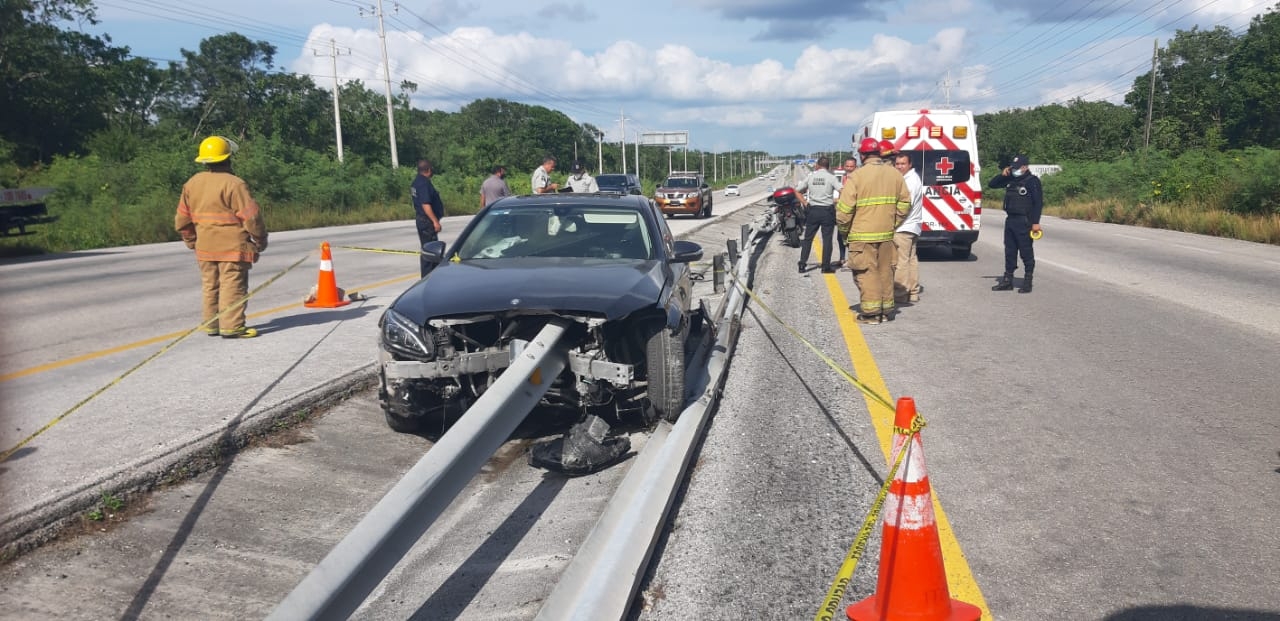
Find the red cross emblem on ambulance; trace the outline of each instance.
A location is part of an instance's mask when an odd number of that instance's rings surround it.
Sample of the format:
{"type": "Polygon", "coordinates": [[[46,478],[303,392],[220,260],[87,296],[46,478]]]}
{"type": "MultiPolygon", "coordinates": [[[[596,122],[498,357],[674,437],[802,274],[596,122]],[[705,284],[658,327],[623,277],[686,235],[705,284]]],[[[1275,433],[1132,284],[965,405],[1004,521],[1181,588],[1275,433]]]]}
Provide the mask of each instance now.
{"type": "Polygon", "coordinates": [[[943,175],[949,175],[949,171],[957,166],[948,159],[950,158],[943,156],[934,167],[943,175]]]}

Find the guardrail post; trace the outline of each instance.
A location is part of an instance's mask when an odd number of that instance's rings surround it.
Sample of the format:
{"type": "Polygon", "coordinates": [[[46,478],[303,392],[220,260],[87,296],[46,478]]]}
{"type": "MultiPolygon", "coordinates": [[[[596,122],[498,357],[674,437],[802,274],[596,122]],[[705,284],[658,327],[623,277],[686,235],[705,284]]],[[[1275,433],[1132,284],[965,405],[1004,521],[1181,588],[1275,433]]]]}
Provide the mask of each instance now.
{"type": "MultiPolygon", "coordinates": [[[[751,228],[748,224],[743,224],[740,228],[740,244],[745,247],[750,241],[751,228]]],[[[736,263],[736,260],[733,262],[736,263]]]]}
{"type": "Polygon", "coordinates": [[[714,293],[724,293],[724,287],[725,253],[720,253],[713,256],[713,288],[714,293]]]}
{"type": "Polygon", "coordinates": [[[738,242],[731,239],[727,241],[727,251],[729,258],[730,265],[737,265],[739,256],[738,247],[738,242]]]}

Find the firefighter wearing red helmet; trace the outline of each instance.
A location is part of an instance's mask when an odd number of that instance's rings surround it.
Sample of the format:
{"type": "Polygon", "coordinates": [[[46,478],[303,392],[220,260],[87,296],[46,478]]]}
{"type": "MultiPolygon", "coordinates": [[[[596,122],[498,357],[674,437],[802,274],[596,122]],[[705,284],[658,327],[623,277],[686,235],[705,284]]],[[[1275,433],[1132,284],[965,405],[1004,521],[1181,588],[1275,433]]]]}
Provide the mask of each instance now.
{"type": "Polygon", "coordinates": [[[887,158],[897,152],[896,148],[889,140],[881,140],[878,144],[879,152],[882,158],[887,158]]]}
{"type": "Polygon", "coordinates": [[[863,165],[845,179],[837,204],[836,215],[839,232],[848,241],[847,264],[852,271],[860,294],[859,304],[850,308],[856,311],[856,322],[863,324],[879,324],[893,319],[895,311],[893,272],[897,253],[893,234],[907,214],[910,203],[910,194],[903,176],[882,157],[880,141],[868,137],[861,141],[858,151],[863,157],[863,165]]]}

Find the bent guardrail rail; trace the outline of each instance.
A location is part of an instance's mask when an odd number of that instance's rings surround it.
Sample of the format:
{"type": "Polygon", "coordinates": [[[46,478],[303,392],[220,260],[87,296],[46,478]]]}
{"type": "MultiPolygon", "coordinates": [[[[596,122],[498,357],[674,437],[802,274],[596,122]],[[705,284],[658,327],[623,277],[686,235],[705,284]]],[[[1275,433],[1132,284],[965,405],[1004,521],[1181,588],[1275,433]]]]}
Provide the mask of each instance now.
{"type": "Polygon", "coordinates": [[[567,351],[560,341],[568,326],[567,320],[556,319],[549,322],[525,348],[517,359],[442,437],[292,591],[272,612],[268,620],[323,619],[346,619],[356,610],[497,450],[544,395],[549,386],[567,365],[567,351]]]}

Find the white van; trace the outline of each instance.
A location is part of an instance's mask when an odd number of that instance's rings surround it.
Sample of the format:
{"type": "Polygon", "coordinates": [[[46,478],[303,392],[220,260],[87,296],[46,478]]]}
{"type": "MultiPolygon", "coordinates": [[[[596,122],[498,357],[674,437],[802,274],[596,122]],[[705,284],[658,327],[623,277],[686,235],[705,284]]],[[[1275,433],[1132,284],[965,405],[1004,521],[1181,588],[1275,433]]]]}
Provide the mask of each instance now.
{"type": "Polygon", "coordinates": [[[919,246],[949,246],[955,258],[969,258],[972,244],[979,238],[982,192],[977,143],[977,131],[971,110],[921,110],[876,111],[869,124],[863,127],[863,136],[891,142],[901,151],[912,155],[915,168],[924,178],[951,175],[952,158],[926,157],[925,152],[942,150],[967,152],[970,175],[966,181],[947,185],[926,185],[925,190],[922,233],[918,241],[919,246]],[[926,165],[932,170],[923,170],[926,165]]]}

